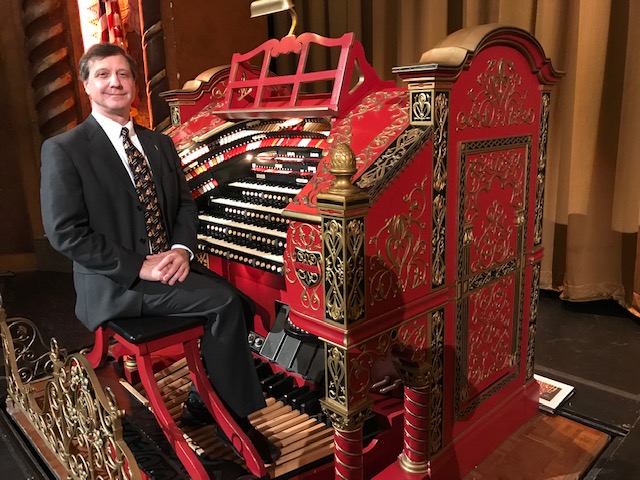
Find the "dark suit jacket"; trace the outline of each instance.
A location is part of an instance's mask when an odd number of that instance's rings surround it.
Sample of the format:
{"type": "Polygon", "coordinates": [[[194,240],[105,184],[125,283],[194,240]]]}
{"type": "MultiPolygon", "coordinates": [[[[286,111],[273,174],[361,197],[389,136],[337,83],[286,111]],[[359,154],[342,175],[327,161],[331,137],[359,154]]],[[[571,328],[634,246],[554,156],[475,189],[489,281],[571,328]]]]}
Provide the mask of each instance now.
{"type": "MultiPolygon", "coordinates": [[[[77,295],[76,312],[79,319],[92,330],[110,318],[141,315],[143,283],[139,280],[138,273],[148,251],[148,244],[143,211],[128,173],[110,141],[92,115],[81,124],[69,131],[45,141],[42,147],[41,164],[41,199],[43,223],[46,234],[52,246],[73,260],[74,280],[77,295]]],[[[135,129],[151,166],[170,244],[181,244],[196,252],[197,209],[188,189],[175,148],[167,136],[136,125],[135,129]]]]}

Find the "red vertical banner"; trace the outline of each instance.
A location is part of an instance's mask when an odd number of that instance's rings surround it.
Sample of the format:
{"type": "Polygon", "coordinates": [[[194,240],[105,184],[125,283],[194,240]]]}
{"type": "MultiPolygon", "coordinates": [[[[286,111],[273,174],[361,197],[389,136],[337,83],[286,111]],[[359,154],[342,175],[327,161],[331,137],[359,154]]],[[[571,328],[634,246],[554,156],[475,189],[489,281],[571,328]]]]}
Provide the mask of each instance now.
{"type": "Polygon", "coordinates": [[[123,46],[124,42],[122,22],[119,5],[117,0],[100,0],[100,25],[102,34],[101,37],[102,41],[117,44],[123,46]]]}
{"type": "MultiPolygon", "coordinates": [[[[125,33],[123,25],[123,20],[121,12],[121,6],[119,0],[77,0],[79,16],[83,40],[84,48],[86,50],[95,43],[104,42],[117,44],[124,48],[125,42],[125,33]]],[[[125,17],[129,5],[128,1],[121,2],[124,9],[125,17]]]]}

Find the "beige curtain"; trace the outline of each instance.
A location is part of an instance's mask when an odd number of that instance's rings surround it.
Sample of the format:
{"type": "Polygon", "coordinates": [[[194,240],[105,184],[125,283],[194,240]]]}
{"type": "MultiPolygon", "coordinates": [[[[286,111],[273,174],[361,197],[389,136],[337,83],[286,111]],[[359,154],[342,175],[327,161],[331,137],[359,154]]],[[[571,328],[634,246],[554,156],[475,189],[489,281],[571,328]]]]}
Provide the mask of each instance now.
{"type": "MultiPolygon", "coordinates": [[[[613,298],[636,314],[640,311],[640,266],[637,259],[640,208],[640,91],[633,87],[640,85],[640,61],[636,58],[640,47],[640,0],[295,0],[299,21],[297,32],[310,31],[328,36],[337,36],[352,30],[364,45],[367,57],[381,77],[392,80],[391,67],[416,63],[420,56],[448,34],[462,27],[494,22],[517,26],[535,34],[556,68],[567,73],[553,94],[545,199],[544,248],[542,288],[561,290],[563,298],[576,301],[613,298]]],[[[274,31],[279,37],[288,30],[287,18],[277,19],[274,31]]]]}

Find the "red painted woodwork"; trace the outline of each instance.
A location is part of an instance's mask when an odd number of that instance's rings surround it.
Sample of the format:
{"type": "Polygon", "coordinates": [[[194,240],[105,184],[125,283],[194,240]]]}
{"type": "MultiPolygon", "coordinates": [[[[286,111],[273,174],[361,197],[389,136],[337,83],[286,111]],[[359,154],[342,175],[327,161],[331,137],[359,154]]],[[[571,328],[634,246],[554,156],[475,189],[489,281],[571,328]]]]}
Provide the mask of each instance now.
{"type": "MultiPolygon", "coordinates": [[[[370,399],[385,428],[371,443],[358,447],[361,431],[336,431],[335,474],[345,478],[412,479],[423,478],[460,479],[537,411],[538,391],[533,372],[541,246],[542,204],[551,88],[560,78],[535,39],[522,29],[486,24],[454,33],[422,57],[421,64],[394,69],[406,84],[403,88],[379,81],[364,59],[360,46],[350,33],[334,41],[310,34],[268,42],[248,53],[234,55],[226,80],[207,86],[208,91],[226,91],[201,109],[204,124],[187,98],[204,99],[199,90],[167,92],[166,98],[182,119],[193,120],[170,131],[179,148],[189,144],[191,132],[217,129],[224,122],[260,118],[293,118],[303,115],[329,117],[331,128],[315,173],[284,211],[289,220],[282,275],[277,275],[208,254],[209,266],[253,297],[259,306],[255,332],[266,335],[275,320],[275,300],[289,306],[293,324],[346,351],[344,366],[348,405],[361,405],[370,399]],[[352,183],[367,192],[372,200],[365,218],[364,318],[347,327],[325,320],[324,280],[327,276],[317,198],[335,180],[330,170],[334,148],[340,143],[347,143],[357,158],[352,183]],[[384,371],[392,358],[422,368],[428,362],[428,379],[424,388],[405,388],[405,404],[396,401],[391,409],[380,409],[390,398],[371,393],[379,371],[384,371]],[[304,58],[311,43],[342,50],[336,70],[309,73],[304,70],[304,58]],[[299,67],[294,75],[278,77],[268,73],[271,58],[286,53],[300,54],[299,67]],[[327,95],[304,95],[301,84],[332,77],[333,90],[327,95]],[[354,90],[346,91],[356,62],[365,79],[354,90]],[[412,473],[397,459],[400,452],[409,463],[427,467],[412,473]],[[404,442],[400,434],[398,417],[404,415],[404,442]],[[257,56],[262,62],[251,70],[247,65],[257,56]]],[[[300,474],[300,478],[327,478],[327,470],[318,470],[300,474]]]]}

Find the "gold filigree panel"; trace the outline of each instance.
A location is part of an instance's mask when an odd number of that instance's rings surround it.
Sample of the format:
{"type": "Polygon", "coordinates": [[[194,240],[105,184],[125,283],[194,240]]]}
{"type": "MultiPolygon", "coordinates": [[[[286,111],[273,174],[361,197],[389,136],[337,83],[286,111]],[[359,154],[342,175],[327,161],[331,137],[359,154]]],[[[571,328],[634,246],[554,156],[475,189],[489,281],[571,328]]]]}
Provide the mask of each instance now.
{"type": "Polygon", "coordinates": [[[79,353],[67,357],[52,338],[49,359],[52,366],[50,378],[39,380],[36,388],[33,382],[23,382],[18,366],[17,357],[11,332],[5,321],[4,310],[0,309],[0,329],[6,374],[9,408],[19,408],[67,471],[69,478],[80,480],[91,478],[140,479],[141,475],[134,457],[122,437],[121,418],[125,412],[118,409],[115,397],[109,388],[104,390],[86,358],[79,353]]]}
{"type": "Polygon", "coordinates": [[[526,376],[526,380],[533,378],[534,372],[535,348],[535,340],[537,327],[537,323],[539,299],[539,288],[541,269],[541,263],[539,262],[532,265],[532,275],[530,297],[530,305],[529,316],[527,353],[526,376]]]}
{"type": "Polygon", "coordinates": [[[518,223],[515,217],[524,208],[526,152],[521,148],[511,150],[494,151],[467,156],[468,165],[465,182],[465,224],[474,225],[473,231],[471,272],[475,272],[503,262],[516,255],[514,239],[518,223]],[[503,190],[508,189],[511,195],[506,206],[496,194],[496,186],[503,190]],[[490,195],[495,199],[487,204],[482,201],[482,193],[490,195]]]}
{"type": "Polygon", "coordinates": [[[51,375],[53,372],[53,363],[51,359],[49,348],[44,344],[36,326],[28,319],[20,317],[9,319],[6,324],[8,331],[8,337],[12,339],[18,378],[25,383],[51,375]]]}
{"type": "Polygon", "coordinates": [[[406,213],[394,215],[386,221],[380,230],[369,239],[369,244],[375,246],[375,253],[369,258],[369,279],[370,305],[395,297],[402,292],[427,284],[429,277],[429,269],[427,253],[430,242],[429,233],[427,229],[429,193],[429,178],[424,178],[419,184],[415,184],[412,190],[402,198],[406,208],[406,213]]]}
{"type": "Polygon", "coordinates": [[[446,194],[447,180],[448,122],[449,114],[448,93],[440,92],[435,96],[434,109],[435,124],[433,135],[433,165],[432,188],[432,226],[431,249],[431,277],[432,287],[435,288],[444,285],[446,273],[446,194]]]}
{"type": "Polygon", "coordinates": [[[430,439],[429,446],[431,454],[435,454],[442,447],[443,437],[443,407],[444,399],[443,395],[444,389],[444,337],[445,315],[444,308],[433,312],[430,319],[431,337],[430,347],[431,351],[430,405],[430,439]]]}
{"type": "Polygon", "coordinates": [[[551,102],[549,93],[543,93],[541,106],[538,155],[536,185],[536,198],[534,223],[533,242],[534,246],[539,246],[542,242],[543,209],[545,182],[545,174],[547,158],[547,146],[549,123],[550,108],[551,102]]]}
{"type": "Polygon", "coordinates": [[[515,260],[508,263],[509,268],[499,268],[478,276],[478,280],[472,290],[458,301],[456,306],[455,347],[456,368],[454,400],[455,419],[463,419],[485,400],[515,379],[520,369],[524,292],[525,273],[515,260]]]}
{"type": "Polygon", "coordinates": [[[346,352],[344,349],[338,347],[325,344],[325,361],[327,377],[326,396],[330,400],[345,408],[348,408],[347,395],[346,352]]]}
{"type": "Polygon", "coordinates": [[[363,318],[365,314],[364,271],[364,218],[356,218],[349,220],[339,220],[328,218],[323,218],[324,270],[324,281],[325,318],[342,325],[347,325],[363,318]]]}
{"type": "Polygon", "coordinates": [[[531,145],[531,136],[520,136],[461,143],[460,168],[460,204],[464,207],[460,210],[458,272],[460,278],[492,268],[496,268],[523,253],[526,240],[528,202],[528,175],[530,167],[531,145]]]}
{"type": "Polygon", "coordinates": [[[302,306],[313,311],[318,311],[322,304],[321,298],[322,294],[322,265],[321,261],[322,235],[319,226],[298,222],[291,222],[290,224],[287,247],[284,252],[284,277],[289,284],[298,286],[300,293],[300,302],[302,306]]]}
{"type": "Polygon", "coordinates": [[[430,131],[420,127],[411,127],[403,131],[393,143],[378,157],[373,165],[365,171],[355,183],[359,187],[367,190],[373,201],[389,186],[400,170],[410,162],[424,145],[428,139],[430,131]]]}
{"type": "Polygon", "coordinates": [[[469,295],[469,307],[468,334],[467,379],[469,388],[474,388],[493,376],[512,366],[514,361],[512,349],[512,337],[514,333],[514,325],[513,310],[516,299],[513,294],[514,286],[514,276],[507,276],[484,288],[477,290],[469,295]]]}
{"type": "Polygon", "coordinates": [[[488,60],[486,70],[477,76],[476,82],[479,87],[470,89],[467,94],[471,104],[470,112],[460,111],[457,116],[457,130],[463,130],[467,128],[488,128],[527,124],[532,124],[536,118],[534,108],[527,106],[529,91],[522,87],[522,77],[517,73],[513,62],[501,58],[488,60]]]}

